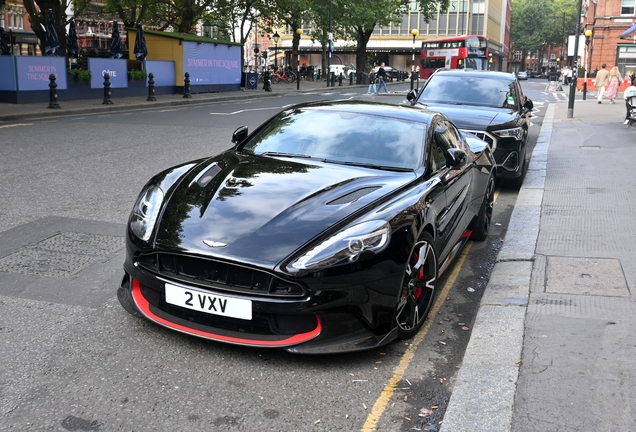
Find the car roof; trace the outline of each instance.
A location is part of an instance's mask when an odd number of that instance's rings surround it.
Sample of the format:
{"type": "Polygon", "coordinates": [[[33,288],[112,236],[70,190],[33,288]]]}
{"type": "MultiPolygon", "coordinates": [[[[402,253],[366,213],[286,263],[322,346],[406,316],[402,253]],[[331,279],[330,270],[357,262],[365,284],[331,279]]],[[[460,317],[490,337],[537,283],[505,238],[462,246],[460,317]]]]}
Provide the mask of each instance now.
{"type": "Polygon", "coordinates": [[[499,79],[511,81],[516,78],[514,74],[510,73],[494,71],[481,70],[469,69],[439,69],[433,73],[436,75],[464,76],[475,77],[483,77],[487,76],[495,79],[499,79]]]}

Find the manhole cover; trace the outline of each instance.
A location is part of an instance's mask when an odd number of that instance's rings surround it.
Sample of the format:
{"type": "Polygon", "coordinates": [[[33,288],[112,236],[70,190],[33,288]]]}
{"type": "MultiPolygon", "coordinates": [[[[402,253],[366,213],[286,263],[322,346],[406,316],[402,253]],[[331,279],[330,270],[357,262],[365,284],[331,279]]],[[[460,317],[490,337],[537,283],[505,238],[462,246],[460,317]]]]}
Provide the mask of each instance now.
{"type": "Polygon", "coordinates": [[[120,237],[80,233],[67,232],[58,234],[33,245],[27,246],[10,255],[0,259],[0,272],[6,272],[58,277],[69,277],[78,273],[83,269],[97,262],[105,256],[114,253],[124,247],[124,239],[120,237]]]}
{"type": "Polygon", "coordinates": [[[547,273],[546,292],[552,293],[609,296],[630,296],[619,260],[613,259],[554,257],[547,257],[547,273]]]}

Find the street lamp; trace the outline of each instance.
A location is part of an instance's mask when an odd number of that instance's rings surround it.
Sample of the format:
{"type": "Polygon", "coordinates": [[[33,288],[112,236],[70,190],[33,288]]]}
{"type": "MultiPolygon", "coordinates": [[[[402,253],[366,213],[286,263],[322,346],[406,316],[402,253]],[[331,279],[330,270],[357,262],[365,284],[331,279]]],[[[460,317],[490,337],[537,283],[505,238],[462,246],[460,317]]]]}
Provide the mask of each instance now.
{"type": "MultiPolygon", "coordinates": [[[[592,31],[588,29],[584,33],[586,38],[585,43],[586,44],[584,54],[584,76],[583,91],[582,96],[583,100],[586,100],[587,86],[588,59],[587,56],[590,39],[592,35],[592,31]]],[[[578,71],[574,72],[578,75],[578,71]]]]}
{"type": "MultiPolygon", "coordinates": [[[[414,83],[415,63],[415,48],[416,50],[415,44],[415,40],[418,33],[418,29],[415,28],[411,30],[411,33],[413,37],[413,49],[412,53],[411,78],[411,90],[413,90],[414,83]]],[[[419,87],[419,79],[418,81],[418,89],[419,87]]]]}
{"type": "Polygon", "coordinates": [[[203,29],[203,36],[206,37],[210,38],[211,36],[211,27],[212,27],[211,23],[207,20],[203,23],[202,27],[203,29]]]}
{"type": "Polygon", "coordinates": [[[296,30],[296,34],[297,34],[299,39],[298,43],[297,68],[297,90],[301,89],[300,88],[300,44],[301,36],[303,32],[302,28],[297,28],[296,30]]]}
{"type": "Polygon", "coordinates": [[[280,36],[276,31],[272,37],[273,42],[274,40],[275,46],[275,70],[277,70],[277,46],[280,39],[280,36]]]}

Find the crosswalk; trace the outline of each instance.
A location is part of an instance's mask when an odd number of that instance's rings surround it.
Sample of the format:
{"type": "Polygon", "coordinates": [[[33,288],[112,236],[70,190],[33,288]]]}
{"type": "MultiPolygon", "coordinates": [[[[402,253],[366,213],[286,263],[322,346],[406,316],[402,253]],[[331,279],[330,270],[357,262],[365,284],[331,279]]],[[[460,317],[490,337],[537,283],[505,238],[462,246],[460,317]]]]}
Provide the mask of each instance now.
{"type": "MultiPolygon", "coordinates": [[[[558,91],[542,92],[542,94],[546,96],[549,100],[553,100],[556,102],[565,102],[569,101],[569,91],[568,87],[564,87],[564,91],[558,91]]],[[[586,96],[586,100],[596,100],[597,96],[597,92],[588,92],[586,96]]],[[[576,99],[581,100],[582,96],[580,92],[576,92],[576,99]]]]}

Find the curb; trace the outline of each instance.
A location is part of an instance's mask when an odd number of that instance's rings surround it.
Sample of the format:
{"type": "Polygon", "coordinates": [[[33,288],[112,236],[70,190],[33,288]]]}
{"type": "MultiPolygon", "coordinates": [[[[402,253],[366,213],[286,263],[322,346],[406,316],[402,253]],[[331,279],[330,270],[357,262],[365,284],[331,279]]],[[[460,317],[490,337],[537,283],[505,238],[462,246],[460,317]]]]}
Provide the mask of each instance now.
{"type": "Polygon", "coordinates": [[[511,431],[514,402],[520,365],[534,256],[539,230],[541,209],[546,174],[547,156],[552,134],[555,105],[549,104],[525,180],[517,198],[506,235],[479,307],[471,335],[440,431],[445,432],[481,431],[506,432],[511,431]]]}

